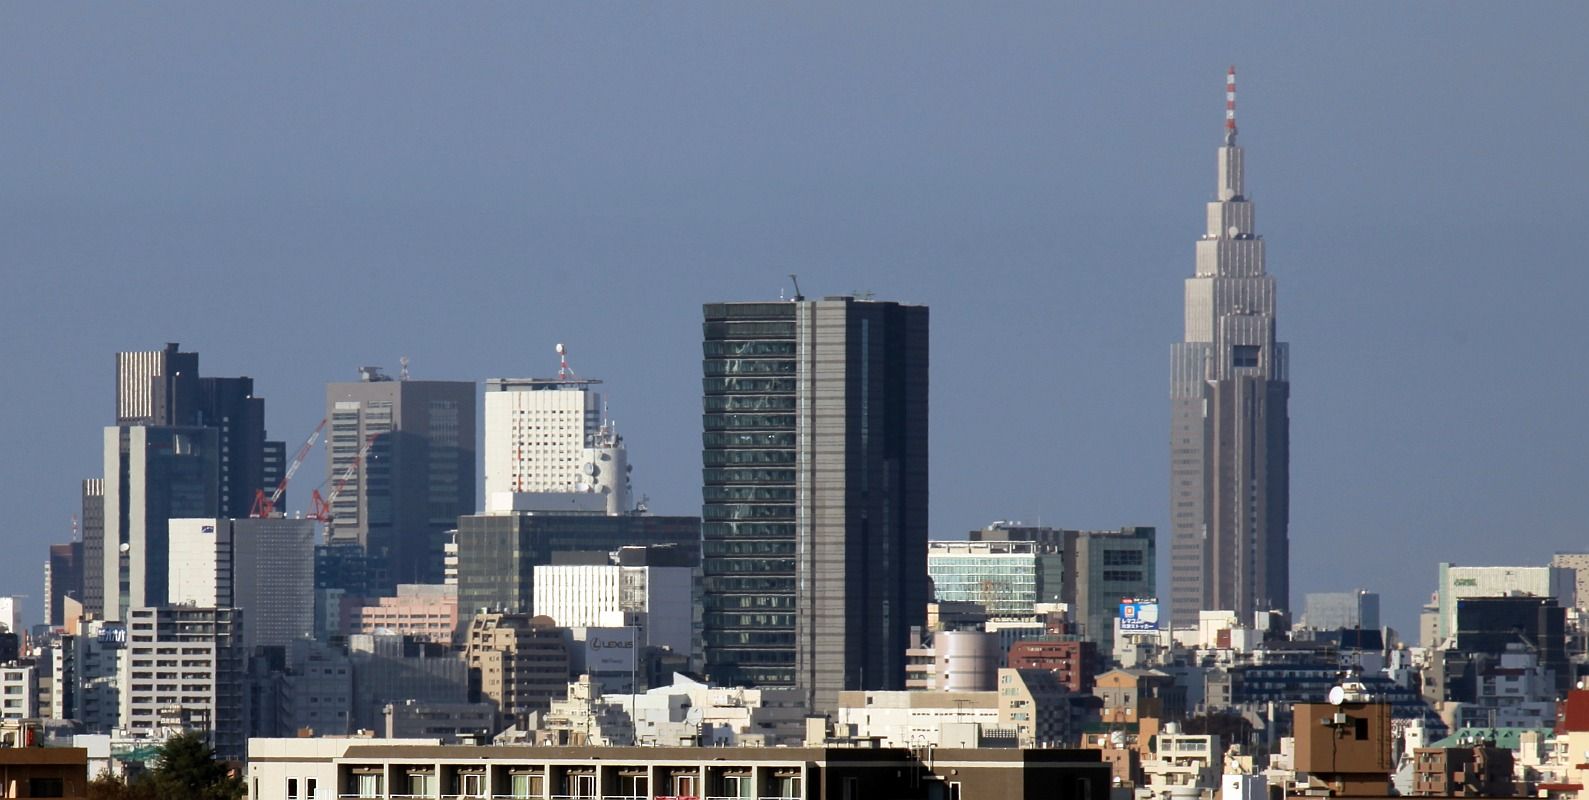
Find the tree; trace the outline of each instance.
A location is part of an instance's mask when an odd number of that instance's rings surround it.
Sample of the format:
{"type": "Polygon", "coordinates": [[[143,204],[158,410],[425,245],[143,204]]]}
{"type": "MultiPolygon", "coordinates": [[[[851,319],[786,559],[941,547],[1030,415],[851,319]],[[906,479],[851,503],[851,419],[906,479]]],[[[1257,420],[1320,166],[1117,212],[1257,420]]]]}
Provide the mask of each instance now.
{"type": "Polygon", "coordinates": [[[213,751],[200,736],[189,732],[168,739],[161,749],[154,767],[142,783],[151,783],[158,797],[183,797],[198,800],[237,800],[244,795],[244,782],[240,777],[233,775],[230,767],[216,759],[213,751]]]}
{"type": "Polygon", "coordinates": [[[200,736],[188,732],[166,740],[148,772],[129,781],[104,772],[88,783],[88,800],[162,800],[166,798],[183,798],[187,800],[238,800],[244,795],[244,781],[239,777],[232,775],[229,767],[215,758],[213,751],[200,736]]]}
{"type": "Polygon", "coordinates": [[[152,797],[149,793],[140,791],[120,777],[113,775],[108,770],[100,773],[88,783],[86,797],[90,800],[141,800],[152,797]]]}

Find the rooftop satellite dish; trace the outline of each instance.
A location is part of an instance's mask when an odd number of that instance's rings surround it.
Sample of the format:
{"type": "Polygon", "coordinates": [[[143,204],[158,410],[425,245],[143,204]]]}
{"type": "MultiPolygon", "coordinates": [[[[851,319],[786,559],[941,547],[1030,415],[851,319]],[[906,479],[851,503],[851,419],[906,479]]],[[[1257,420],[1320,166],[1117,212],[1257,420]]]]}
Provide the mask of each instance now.
{"type": "Polygon", "coordinates": [[[1339,686],[1334,686],[1329,690],[1327,698],[1329,703],[1337,706],[1342,705],[1345,700],[1345,691],[1343,687],[1339,686]]]}
{"type": "Polygon", "coordinates": [[[1233,238],[1239,235],[1239,228],[1236,226],[1230,226],[1228,230],[1229,236],[1233,238]]]}
{"type": "Polygon", "coordinates": [[[556,343],[556,353],[559,355],[566,355],[566,350],[565,345],[562,343],[556,343]]]}

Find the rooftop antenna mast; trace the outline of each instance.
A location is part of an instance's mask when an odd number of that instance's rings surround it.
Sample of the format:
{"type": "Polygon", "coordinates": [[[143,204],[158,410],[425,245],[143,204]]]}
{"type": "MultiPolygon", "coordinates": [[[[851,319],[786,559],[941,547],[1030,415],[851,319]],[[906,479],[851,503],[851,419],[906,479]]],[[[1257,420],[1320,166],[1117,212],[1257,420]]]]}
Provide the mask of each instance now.
{"type": "Polygon", "coordinates": [[[72,541],[76,542],[80,540],[80,532],[78,515],[74,513],[70,515],[72,535],[72,541]]]}
{"type": "Polygon", "coordinates": [[[802,301],[805,299],[798,284],[797,274],[793,273],[789,273],[788,276],[792,281],[794,289],[794,295],[793,300],[797,302],[802,301]]]}
{"type": "Polygon", "coordinates": [[[410,376],[409,367],[409,358],[405,355],[400,358],[400,368],[399,381],[408,381],[410,376]]]}
{"type": "Polygon", "coordinates": [[[1228,68],[1226,86],[1225,141],[1226,146],[1234,146],[1237,132],[1236,117],[1236,73],[1234,65],[1228,68]]]}
{"type": "Polygon", "coordinates": [[[558,377],[560,381],[572,378],[577,378],[577,374],[573,371],[569,365],[567,356],[568,352],[566,346],[562,343],[557,343],[556,348],[560,363],[558,377]]]}

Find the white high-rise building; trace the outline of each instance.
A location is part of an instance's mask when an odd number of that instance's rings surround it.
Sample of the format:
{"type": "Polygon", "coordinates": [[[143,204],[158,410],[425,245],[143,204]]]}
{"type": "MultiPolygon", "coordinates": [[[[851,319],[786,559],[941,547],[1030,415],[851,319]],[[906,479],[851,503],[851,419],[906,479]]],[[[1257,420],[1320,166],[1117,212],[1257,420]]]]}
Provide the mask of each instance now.
{"type": "Polygon", "coordinates": [[[169,600],[170,604],[206,607],[230,607],[233,592],[232,581],[233,560],[230,521],[225,519],[204,518],[200,519],[174,519],[169,522],[169,600]]]}
{"type": "Polygon", "coordinates": [[[603,497],[608,514],[633,511],[626,449],[612,422],[605,418],[602,396],[594,387],[599,380],[566,378],[548,379],[498,379],[486,381],[484,461],[485,491],[488,509],[525,508],[526,498],[547,495],[589,494],[603,497]]]}
{"type": "Polygon", "coordinates": [[[551,617],[561,627],[638,627],[644,645],[671,647],[675,653],[697,658],[698,624],[695,613],[693,568],[678,566],[626,566],[610,565],[544,565],[534,567],[534,613],[551,617]]]}
{"type": "Polygon", "coordinates": [[[20,597],[10,596],[0,596],[0,625],[7,631],[20,635],[24,633],[22,618],[22,602],[20,597]]]}
{"type": "Polygon", "coordinates": [[[223,758],[240,758],[245,753],[247,732],[246,666],[239,636],[239,613],[232,609],[175,606],[163,608],[132,608],[128,610],[126,651],[120,662],[119,726],[130,735],[156,737],[174,725],[208,733],[211,744],[223,758]]]}
{"type": "Polygon", "coordinates": [[[1442,561],[1439,565],[1439,584],[1436,594],[1438,616],[1433,640],[1424,642],[1424,646],[1439,646],[1457,633],[1458,600],[1473,598],[1526,596],[1555,599],[1562,608],[1573,608],[1579,601],[1576,591],[1576,574],[1574,570],[1551,565],[1531,566],[1462,566],[1442,561]]]}

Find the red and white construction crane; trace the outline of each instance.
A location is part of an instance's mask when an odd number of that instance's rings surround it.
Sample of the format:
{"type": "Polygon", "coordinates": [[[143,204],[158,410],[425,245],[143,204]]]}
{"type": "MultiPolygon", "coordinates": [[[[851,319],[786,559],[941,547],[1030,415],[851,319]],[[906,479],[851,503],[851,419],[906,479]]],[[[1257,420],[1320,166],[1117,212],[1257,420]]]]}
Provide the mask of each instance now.
{"type": "Polygon", "coordinates": [[[327,423],[327,419],[323,418],[293,458],[275,490],[268,497],[262,489],[258,490],[249,516],[256,518],[263,518],[273,516],[276,504],[282,497],[290,480],[299,468],[319,438],[327,423]]]}
{"type": "Polygon", "coordinates": [[[327,496],[322,497],[318,488],[311,493],[311,509],[307,516],[323,523],[330,523],[333,517],[331,506],[343,489],[364,464],[367,454],[378,437],[384,434],[370,434],[355,457],[338,479],[327,496]]]}

